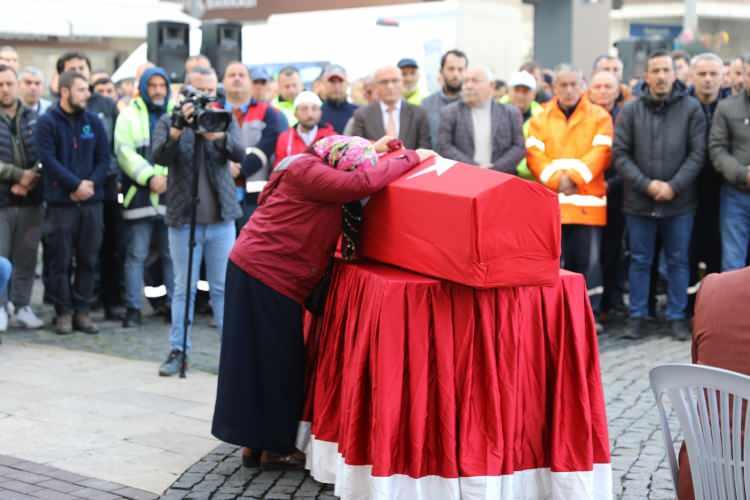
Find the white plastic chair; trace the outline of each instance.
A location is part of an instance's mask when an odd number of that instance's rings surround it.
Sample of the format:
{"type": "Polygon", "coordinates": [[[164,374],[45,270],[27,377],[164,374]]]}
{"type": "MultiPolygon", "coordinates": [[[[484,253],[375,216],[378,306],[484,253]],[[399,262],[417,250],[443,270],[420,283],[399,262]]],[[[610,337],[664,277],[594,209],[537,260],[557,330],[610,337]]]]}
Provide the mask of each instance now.
{"type": "Polygon", "coordinates": [[[696,500],[750,500],[750,422],[748,416],[750,396],[750,377],[730,371],[701,365],[679,364],[670,364],[657,367],[650,371],[650,381],[660,415],[664,441],[676,490],[678,477],[678,465],[663,400],[666,395],[676,413],[686,442],[696,500]]]}

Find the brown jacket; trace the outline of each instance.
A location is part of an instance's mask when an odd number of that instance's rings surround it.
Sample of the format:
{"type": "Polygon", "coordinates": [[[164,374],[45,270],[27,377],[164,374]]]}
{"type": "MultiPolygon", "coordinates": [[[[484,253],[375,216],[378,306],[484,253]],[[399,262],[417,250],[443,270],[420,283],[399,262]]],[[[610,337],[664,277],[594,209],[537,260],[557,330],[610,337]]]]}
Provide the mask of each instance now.
{"type": "MultiPolygon", "coordinates": [[[[750,376],[750,266],[740,270],[707,276],[702,282],[695,309],[692,345],[692,363],[713,366],[738,372],[750,376]]],[[[680,500],[695,500],[687,455],[683,444],[680,454],[680,469],[678,491],[680,500]]]]}

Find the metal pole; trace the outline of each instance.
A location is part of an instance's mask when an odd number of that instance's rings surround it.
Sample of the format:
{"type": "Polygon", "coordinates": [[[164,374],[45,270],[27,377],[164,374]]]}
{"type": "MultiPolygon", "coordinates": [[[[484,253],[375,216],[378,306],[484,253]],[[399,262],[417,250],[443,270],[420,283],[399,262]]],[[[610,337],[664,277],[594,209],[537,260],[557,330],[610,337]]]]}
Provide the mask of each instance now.
{"type": "Polygon", "coordinates": [[[697,36],[698,32],[698,23],[697,4],[697,0],[684,0],[684,4],[685,10],[683,22],[683,31],[690,32],[693,36],[697,36]]]}
{"type": "Polygon", "coordinates": [[[199,202],[198,192],[200,169],[204,167],[204,138],[199,134],[195,132],[195,139],[193,163],[193,177],[190,222],[187,280],[185,295],[185,305],[183,323],[182,356],[180,371],[180,378],[186,378],[186,372],[187,344],[188,330],[192,322],[190,321],[191,300],[193,289],[193,282],[192,278],[194,254],[194,249],[196,244],[195,237],[197,221],[197,209],[199,202]]]}

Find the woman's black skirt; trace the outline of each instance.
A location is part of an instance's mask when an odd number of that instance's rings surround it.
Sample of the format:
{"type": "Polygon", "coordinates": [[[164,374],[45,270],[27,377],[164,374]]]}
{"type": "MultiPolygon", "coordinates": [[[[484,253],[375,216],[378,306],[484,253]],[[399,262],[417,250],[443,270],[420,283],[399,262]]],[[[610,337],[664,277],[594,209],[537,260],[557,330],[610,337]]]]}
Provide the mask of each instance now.
{"type": "Polygon", "coordinates": [[[228,265],[225,292],[224,328],[221,349],[217,396],[211,434],[222,441],[255,449],[286,453],[293,451],[298,426],[304,403],[304,349],[302,307],[291,299],[277,292],[246,273],[230,261],[228,265]]]}

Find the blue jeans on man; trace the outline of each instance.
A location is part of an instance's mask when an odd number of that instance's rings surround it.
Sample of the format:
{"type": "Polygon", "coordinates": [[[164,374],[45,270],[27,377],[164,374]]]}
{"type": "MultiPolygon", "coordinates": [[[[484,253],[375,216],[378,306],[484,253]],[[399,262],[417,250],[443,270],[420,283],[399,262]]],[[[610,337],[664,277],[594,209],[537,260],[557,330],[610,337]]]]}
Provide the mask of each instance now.
{"type": "Polygon", "coordinates": [[[630,298],[630,317],[641,319],[648,317],[648,302],[651,283],[651,273],[657,235],[661,236],[669,278],[668,282],[666,316],[667,321],[686,319],[688,300],[687,291],[690,279],[689,253],[694,217],[692,213],[661,218],[631,215],[626,215],[629,243],[631,255],[629,270],[630,298]]]}
{"type": "Polygon", "coordinates": [[[124,267],[125,275],[125,304],[128,309],[140,310],[143,304],[144,282],[144,270],[151,246],[153,241],[157,249],[161,264],[164,283],[166,287],[168,299],[172,297],[174,281],[173,269],[170,252],[167,227],[162,217],[153,217],[148,219],[134,220],[126,222],[127,249],[124,267]]]}
{"type": "Polygon", "coordinates": [[[3,299],[7,299],[8,285],[9,284],[12,272],[12,266],[10,261],[4,257],[0,257],[0,304],[4,304],[3,299]]]}
{"type": "MultiPolygon", "coordinates": [[[[206,261],[206,276],[209,283],[211,303],[215,322],[219,331],[222,332],[224,309],[224,289],[227,264],[230,252],[234,244],[236,232],[234,221],[214,224],[197,224],[196,229],[196,244],[194,251],[191,279],[191,290],[189,312],[190,324],[193,320],[196,288],[202,260],[206,261]]],[[[188,269],[189,236],[190,226],[185,225],[177,228],[169,227],[169,243],[174,271],[174,287],[171,314],[170,346],[171,350],[183,351],[183,326],[186,296],[186,285],[188,269]]],[[[191,351],[190,329],[188,328],[186,353],[191,351]]]]}
{"type": "Polygon", "coordinates": [[[741,191],[725,183],[721,188],[720,201],[720,225],[722,245],[722,272],[744,268],[748,262],[748,250],[750,246],[750,192],[741,191]]]}

